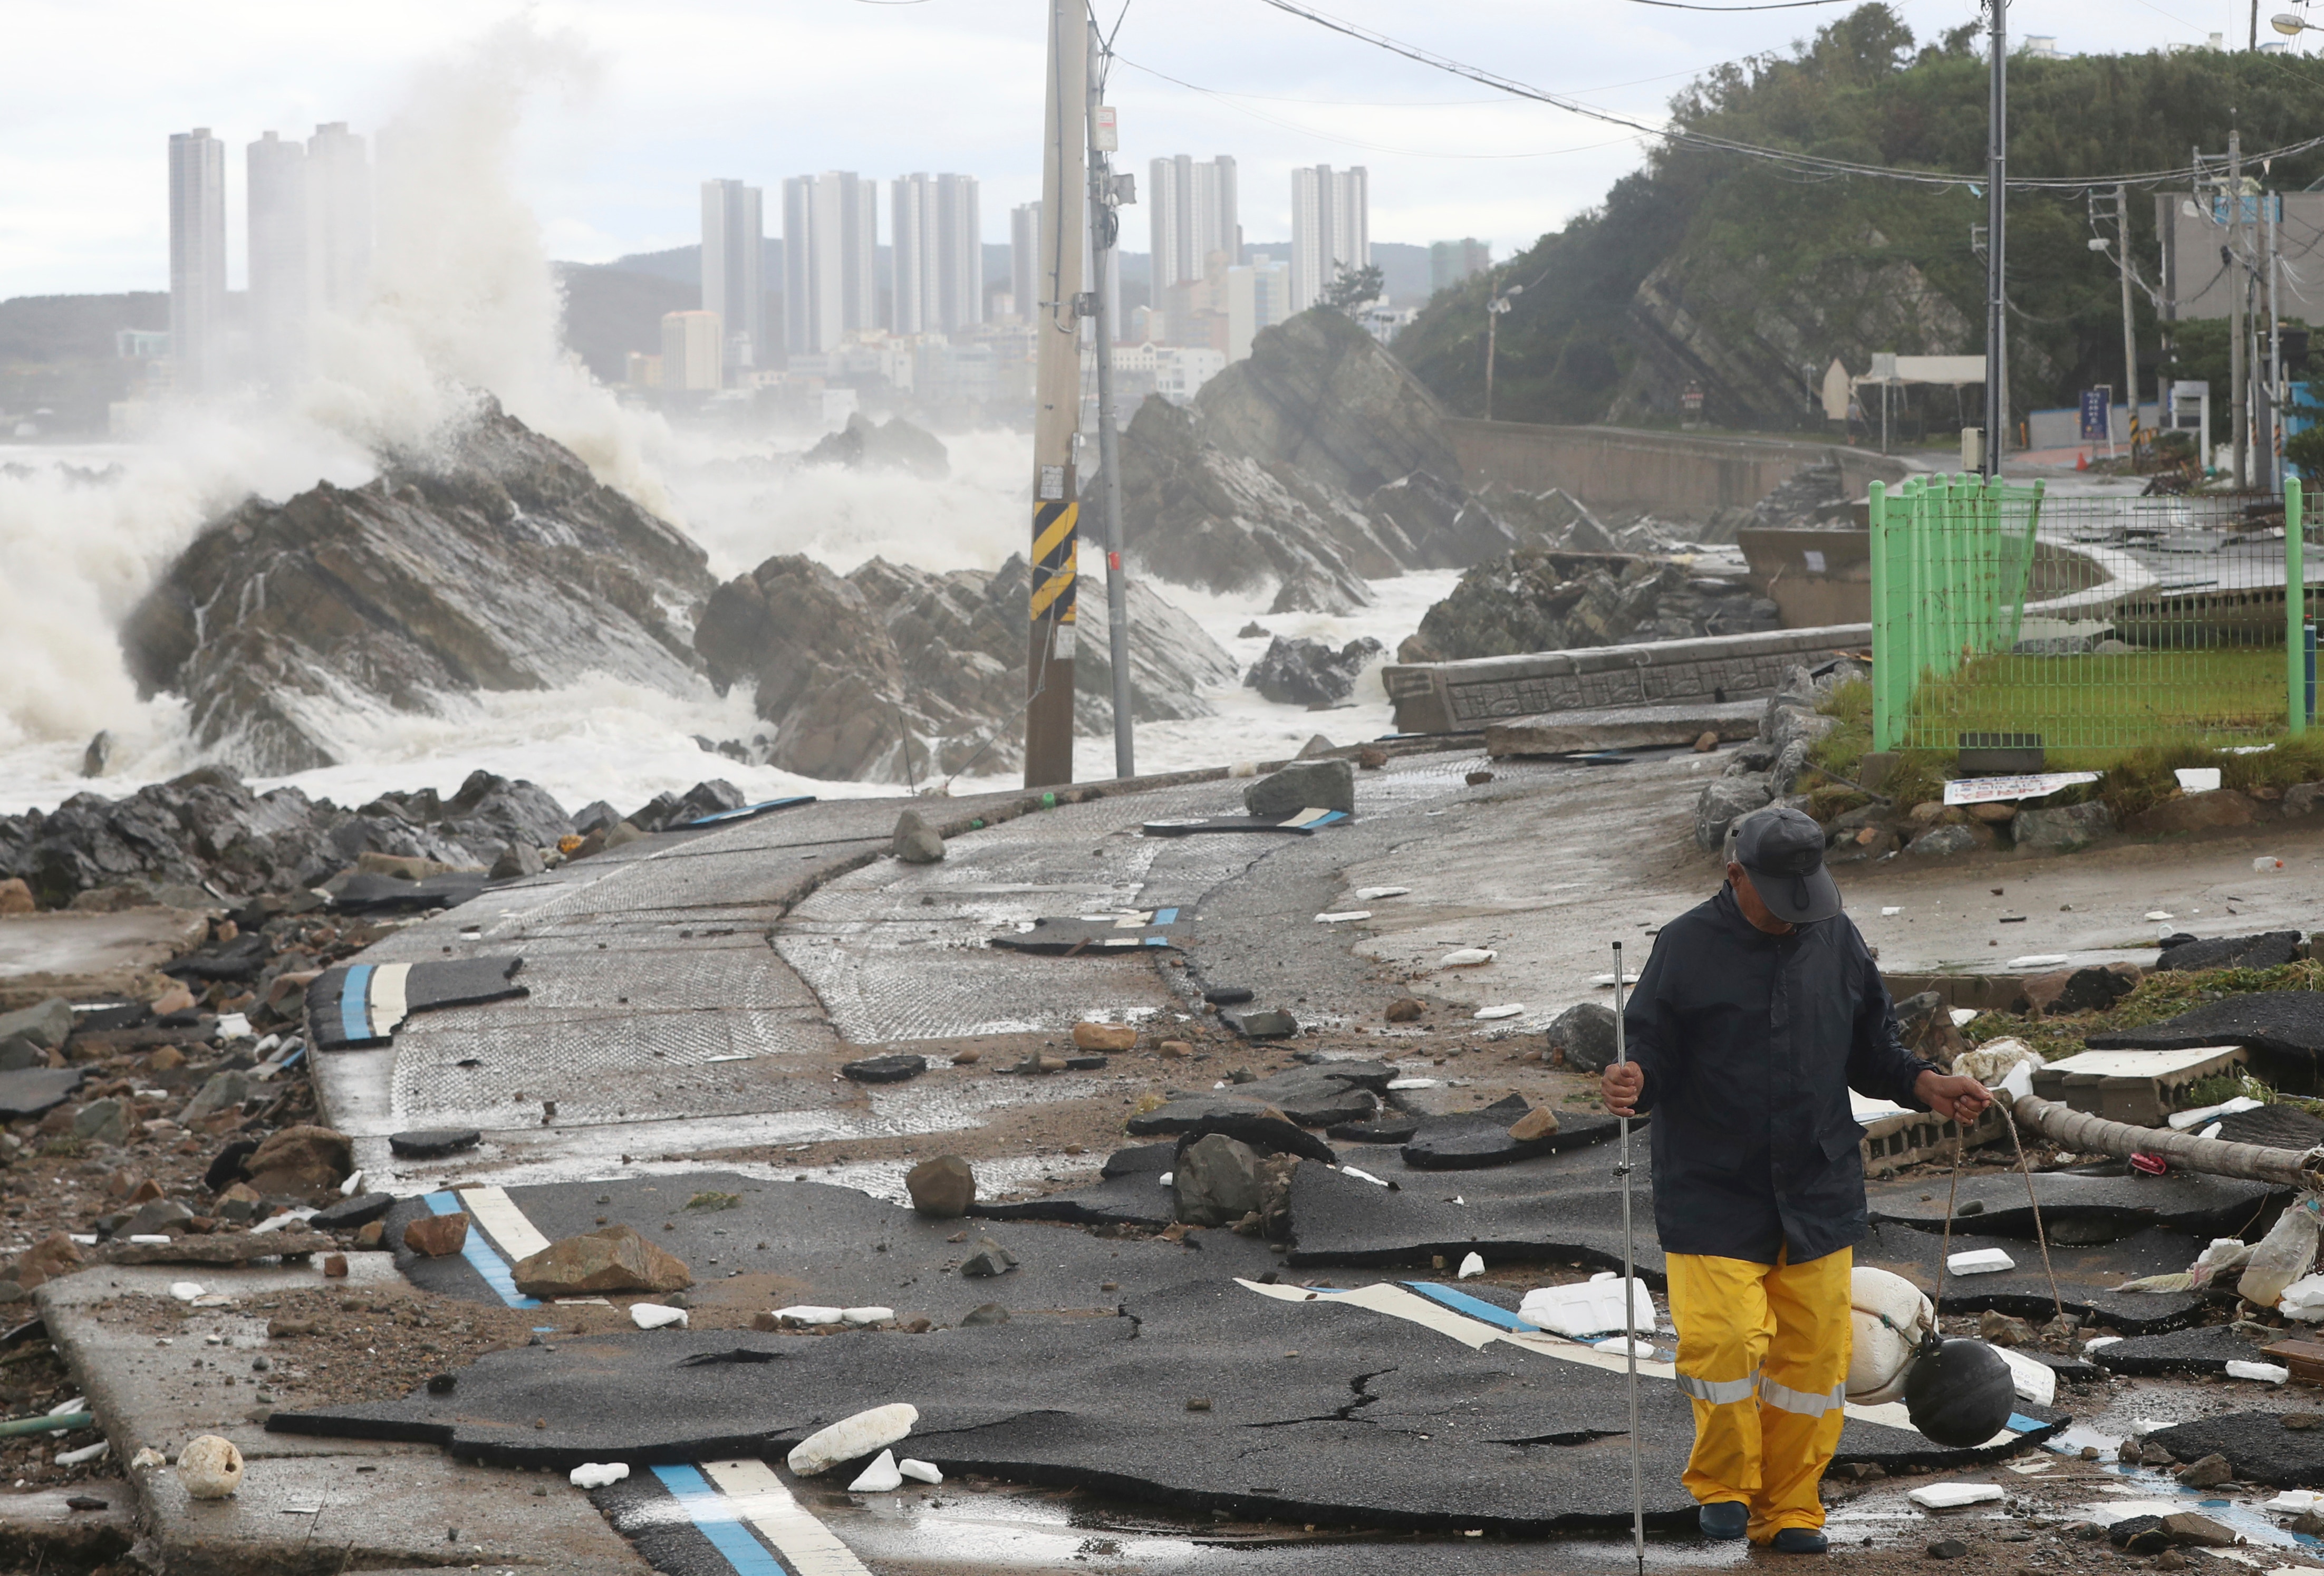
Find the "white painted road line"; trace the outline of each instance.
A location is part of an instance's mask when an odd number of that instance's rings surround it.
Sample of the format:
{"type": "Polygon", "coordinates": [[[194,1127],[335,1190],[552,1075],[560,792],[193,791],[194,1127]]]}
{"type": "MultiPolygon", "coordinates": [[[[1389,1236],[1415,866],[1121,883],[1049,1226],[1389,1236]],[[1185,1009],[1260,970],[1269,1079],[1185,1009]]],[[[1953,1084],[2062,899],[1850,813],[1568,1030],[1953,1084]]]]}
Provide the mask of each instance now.
{"type": "Polygon", "coordinates": [[[810,1513],[799,1506],[772,1470],[756,1458],[699,1462],[699,1470],[726,1496],[737,1513],[770,1541],[795,1576],[872,1576],[868,1570],[842,1541],[810,1513]]]}
{"type": "Polygon", "coordinates": [[[484,1230],[512,1263],[539,1253],[550,1245],[549,1240],[535,1227],[500,1185],[460,1190],[459,1198],[473,1220],[484,1230]]]}

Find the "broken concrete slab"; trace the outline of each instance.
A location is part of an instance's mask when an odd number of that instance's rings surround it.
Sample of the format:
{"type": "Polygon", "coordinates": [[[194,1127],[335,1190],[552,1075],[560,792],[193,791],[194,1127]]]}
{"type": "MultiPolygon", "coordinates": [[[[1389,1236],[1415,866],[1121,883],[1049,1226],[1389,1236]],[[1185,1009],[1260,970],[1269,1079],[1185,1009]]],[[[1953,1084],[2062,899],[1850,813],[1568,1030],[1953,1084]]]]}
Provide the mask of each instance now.
{"type": "Polygon", "coordinates": [[[50,1068],[32,1067],[0,1073],[0,1120],[41,1116],[66,1102],[78,1091],[88,1073],[85,1067],[50,1068]]]}
{"type": "MultiPolygon", "coordinates": [[[[1333,1297],[1286,1303],[1208,1278],[1130,1299],[1122,1319],[1060,1318],[1019,1312],[1006,1323],[915,1336],[886,1332],[843,1339],[740,1338],[733,1331],[590,1337],[490,1353],[461,1372],[456,1394],[273,1415],[270,1429],[440,1443],[459,1459],[566,1470],[584,1461],[693,1461],[729,1455],[765,1458],[865,1407],[908,1400],[920,1413],[910,1448],[945,1470],[1095,1489],[1188,1509],[1391,1530],[1494,1531],[1526,1535],[1623,1527],[1629,1515],[1629,1408],[1623,1375],[1494,1341],[1474,1350],[1333,1297]],[[780,1382],[738,1386],[722,1365],[686,1366],[689,1357],[734,1350],[739,1338],[769,1354],[780,1382]],[[1186,1409],[1188,1394],[1213,1399],[1209,1410],[1186,1409]]],[[[1673,1529],[1691,1523],[1694,1507],[1677,1481],[1692,1434],[1686,1401],[1674,1385],[1656,1380],[1640,1391],[1649,1517],[1673,1529]]],[[[1840,1442],[1842,1457],[1908,1466],[1964,1460],[1904,1431],[1851,1420],[1840,1442]]]]}
{"type": "Polygon", "coordinates": [[[1140,829],[1143,835],[1157,837],[1180,837],[1204,834],[1276,833],[1307,835],[1332,825],[1345,824],[1351,816],[1338,810],[1311,807],[1277,816],[1242,816],[1144,823],[1140,829]]]}
{"type": "MultiPolygon", "coordinates": [[[[2121,1175],[2099,1176],[2061,1172],[2036,1172],[2032,1178],[2043,1227],[2052,1245],[2090,1245],[2115,1241],[2160,1225],[2201,1239],[2239,1234],[2257,1219],[2270,1218],[2291,1198],[2290,1191],[2261,1183],[2179,1171],[2159,1177],[2127,1172],[2121,1175]]],[[[2035,1224],[2024,1175],[2006,1173],[1963,1178],[1955,1192],[1955,1234],[1966,1228],[1981,1235],[2032,1240],[2035,1224]]],[[[1874,1187],[1867,1193],[1870,1220],[1938,1232],[1945,1224],[1947,1192],[1916,1181],[1874,1187]]]]}
{"type": "Polygon", "coordinates": [[[2216,1453],[2227,1457],[2237,1479],[2281,1488],[2324,1488],[2324,1431],[2284,1429],[2281,1411],[2246,1411],[2217,1415],[2150,1432],[2145,1438],[2181,1461],[2193,1461],[2216,1453]]]}
{"type": "Polygon", "coordinates": [[[187,1235],[164,1243],[122,1242],[107,1249],[107,1262],[123,1265],[172,1264],[249,1265],[272,1258],[294,1259],[314,1254],[336,1252],[340,1245],[332,1236],[295,1226],[268,1232],[221,1231],[205,1235],[187,1235]]]}
{"type": "Polygon", "coordinates": [[[1561,756],[1583,751],[1633,750],[1696,744],[1706,733],[1721,743],[1754,738],[1765,715],[1765,703],[1757,700],[1665,706],[1643,706],[1575,713],[1548,713],[1487,723],[1484,743],[1489,757],[1561,756]]]}
{"type": "Polygon", "coordinates": [[[2103,1347],[2090,1354],[2094,1363],[2112,1373],[2141,1377],[2171,1374],[2225,1374],[2227,1362],[2262,1361],[2258,1342],[2236,1334],[2230,1326],[2218,1325],[2130,1338],[2103,1347]]]}
{"type": "Polygon", "coordinates": [[[2155,966],[2157,970],[2189,972],[2229,968],[2266,969],[2290,963],[2299,957],[2306,937],[2297,930],[2281,930],[2238,936],[2200,938],[2181,935],[2164,939],[2155,966]]]}
{"type": "Polygon", "coordinates": [[[841,1067],[841,1074],[853,1082],[880,1084],[906,1082],[926,1071],[928,1064],[926,1057],[915,1054],[899,1053],[846,1062],[841,1067]]]}
{"type": "Polygon", "coordinates": [[[333,899],[332,907],[338,913],[355,916],[417,914],[460,906],[481,895],[491,883],[490,872],[482,870],[431,875],[417,880],[364,871],[349,878],[333,899]]]}
{"type": "Polygon", "coordinates": [[[528,989],[513,981],[524,960],[520,957],[484,957],[447,962],[360,963],[324,971],[308,988],[305,1003],[307,1021],[318,1049],[327,1051],[357,1049],[390,1044],[395,1028],[411,1013],[456,1006],[479,1004],[526,996],[528,989]]]}
{"type": "Polygon", "coordinates": [[[404,1158],[437,1158],[473,1148],[481,1142],[481,1131],[475,1128],[413,1129],[390,1134],[388,1140],[392,1155],[404,1158]]]}
{"type": "Polygon", "coordinates": [[[395,1195],[385,1193],[364,1193],[318,1211],[308,1223],[318,1230],[340,1231],[355,1230],[375,1220],[383,1219],[396,1203],[395,1195]]]}
{"type": "MultiPolygon", "coordinates": [[[[2079,1247],[2052,1244],[2049,1256],[2067,1309],[2130,1335],[2158,1333],[2188,1325],[2204,1304],[2203,1294],[2123,1292],[2114,1289],[2131,1278],[2184,1272],[2202,1241],[2163,1228],[2152,1228],[2109,1243],[2079,1247]]],[[[2028,1252],[2024,1240],[1968,1234],[1956,1228],[1950,1245],[1955,1253],[1999,1249],[2016,1262],[2014,1269],[1968,1276],[1947,1276],[1941,1311],[1947,1313],[1975,1313],[1991,1308],[2042,1324],[2056,1313],[2040,1254],[2028,1252]]],[[[1855,1250],[1857,1264],[1890,1270],[1932,1294],[1942,1237],[1915,1227],[1875,1223],[1855,1250]]]]}
{"type": "Polygon", "coordinates": [[[1076,917],[1033,919],[1030,930],[989,936],[988,946],[1035,954],[1074,956],[1135,947],[1177,948],[1190,944],[1195,929],[1194,917],[1176,907],[1129,913],[1114,918],[1096,919],[1076,917]]]}
{"type": "Polygon", "coordinates": [[[1326,1136],[1332,1139],[1350,1143],[1400,1146],[1411,1140],[1418,1131],[1423,1119],[1406,1113],[1397,1112],[1384,1115],[1374,1120],[1337,1123],[1326,1128],[1326,1136]]]}
{"type": "Polygon", "coordinates": [[[2089,1037],[2085,1043],[2092,1049],[2190,1049],[2233,1043],[2269,1057],[2313,1081],[2319,1055],[2324,1055],[2324,991],[2293,991],[2237,995],[2209,1002],[2163,1022],[2089,1037]]]}
{"type": "Polygon", "coordinates": [[[1462,1171],[1481,1169],[1591,1145],[1616,1136],[1620,1126],[1618,1118],[1568,1112],[1559,1116],[1557,1129],[1529,1140],[1514,1138],[1508,1129],[1533,1109],[1525,1096],[1513,1094],[1474,1112],[1433,1118],[1421,1121],[1413,1138],[1403,1147],[1401,1156],[1406,1166],[1424,1171],[1462,1171]]]}
{"type": "Polygon", "coordinates": [[[1273,1112],[1301,1126],[1314,1127],[1370,1119],[1379,1111],[1379,1093],[1395,1075],[1395,1070],[1379,1062],[1333,1062],[1292,1068],[1250,1083],[1171,1100],[1157,1110],[1132,1117],[1126,1128],[1134,1136],[1155,1136],[1188,1131],[1204,1123],[1226,1121],[1254,1112],[1273,1112]]]}

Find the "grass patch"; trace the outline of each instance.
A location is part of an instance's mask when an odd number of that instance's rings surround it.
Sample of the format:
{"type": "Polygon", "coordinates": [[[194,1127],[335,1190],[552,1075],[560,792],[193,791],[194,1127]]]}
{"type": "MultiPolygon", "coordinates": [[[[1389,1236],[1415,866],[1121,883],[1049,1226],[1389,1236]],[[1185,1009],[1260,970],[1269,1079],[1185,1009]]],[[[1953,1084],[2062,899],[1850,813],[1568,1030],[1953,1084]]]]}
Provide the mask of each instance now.
{"type": "Polygon", "coordinates": [[[1921,685],[1904,733],[1950,737],[1960,732],[2024,732],[2042,734],[2058,751],[2084,748],[2117,750],[2189,738],[2231,743],[2259,742],[2281,733],[2287,720],[2286,670],[2282,650],[2256,646],[2146,649],[2118,654],[2032,655],[2003,654],[1978,657],[1949,677],[1921,685]]]}
{"type": "Polygon", "coordinates": [[[2035,1017],[1984,1012],[1964,1028],[1963,1034],[1974,1046],[2014,1036],[2052,1061],[2081,1051],[2086,1037],[2135,1028],[2168,1019],[2207,1001],[2253,992],[2324,989],[2324,961],[2304,960],[2266,970],[2228,969],[2193,972],[2168,971],[2148,975],[2132,993],[2103,1010],[2077,1015],[2035,1017]]]}

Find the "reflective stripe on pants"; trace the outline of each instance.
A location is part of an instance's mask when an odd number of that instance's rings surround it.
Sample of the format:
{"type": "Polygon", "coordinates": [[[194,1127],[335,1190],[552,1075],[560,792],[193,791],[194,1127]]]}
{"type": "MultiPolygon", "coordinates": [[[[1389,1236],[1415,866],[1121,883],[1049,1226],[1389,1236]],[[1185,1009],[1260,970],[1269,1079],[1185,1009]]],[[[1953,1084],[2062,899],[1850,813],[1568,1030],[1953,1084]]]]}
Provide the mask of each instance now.
{"type": "Polygon", "coordinates": [[[1817,1490],[1842,1427],[1845,1379],[1850,1355],[1849,1278],[1853,1254],[1843,1249],[1807,1263],[1766,1265],[1720,1257],[1672,1254],[1666,1258],[1670,1305],[1678,1333],[1678,1383],[1692,1402],[1697,1435],[1683,1482],[1698,1502],[1738,1501],[1750,1505],[1750,1537],[1763,1543],[1784,1527],[1821,1528],[1824,1516],[1817,1490]]]}

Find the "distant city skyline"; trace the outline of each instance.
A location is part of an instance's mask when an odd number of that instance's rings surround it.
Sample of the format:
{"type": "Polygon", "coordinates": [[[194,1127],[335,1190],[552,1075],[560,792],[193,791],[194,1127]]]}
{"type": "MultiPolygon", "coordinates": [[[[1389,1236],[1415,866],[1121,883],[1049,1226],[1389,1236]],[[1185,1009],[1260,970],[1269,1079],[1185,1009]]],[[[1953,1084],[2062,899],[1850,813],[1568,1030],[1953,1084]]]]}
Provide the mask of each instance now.
{"type": "MultiPolygon", "coordinates": [[[[214,0],[198,9],[142,11],[127,28],[108,7],[34,7],[12,30],[12,134],[0,153],[0,296],[164,289],[169,252],[166,174],[151,152],[166,132],[202,124],[239,152],[264,131],[341,117],[375,129],[437,95],[447,70],[493,84],[492,115],[521,114],[511,174],[549,256],[589,263],[691,243],[698,237],[698,180],[720,173],[771,188],[786,167],[891,172],[941,166],[980,176],[986,244],[1006,244],[1005,215],[1038,196],[1041,43],[1038,16],[975,6],[767,8],[705,0],[648,8],[632,0],[558,0],[514,48],[470,5],[410,0],[391,35],[343,11],[214,0]],[[817,59],[879,60],[879,93],[849,72],[786,73],[770,93],[769,63],[817,59]],[[737,162],[742,149],[788,153],[737,162]]],[[[1291,227],[1284,171],[1302,164],[1366,165],[1374,187],[1372,236],[1416,243],[1476,235],[1503,258],[1597,202],[1644,154],[1634,134],[1502,96],[1239,0],[1184,0],[1167,13],[1128,13],[1109,94],[1123,126],[1120,167],[1145,175],[1148,159],[1181,149],[1233,149],[1242,173],[1241,222],[1249,237],[1284,237],[1291,227]]],[[[1672,96],[1710,67],[1790,46],[1840,13],[1679,13],[1632,5],[1541,9],[1506,4],[1420,13],[1377,0],[1345,0],[1342,14],[1438,51],[1625,114],[1659,122],[1672,96]]],[[[2187,0],[2160,11],[2015,0],[2013,31],[2056,35],[2062,51],[2140,51],[2245,34],[2247,5],[2187,0]]],[[[1895,8],[1923,42],[1962,22],[1960,0],[1897,0],[1895,8]]],[[[248,263],[241,171],[226,200],[228,283],[244,289],[248,263]]],[[[1143,249],[1144,216],[1132,213],[1133,249],[1143,249]]]]}

